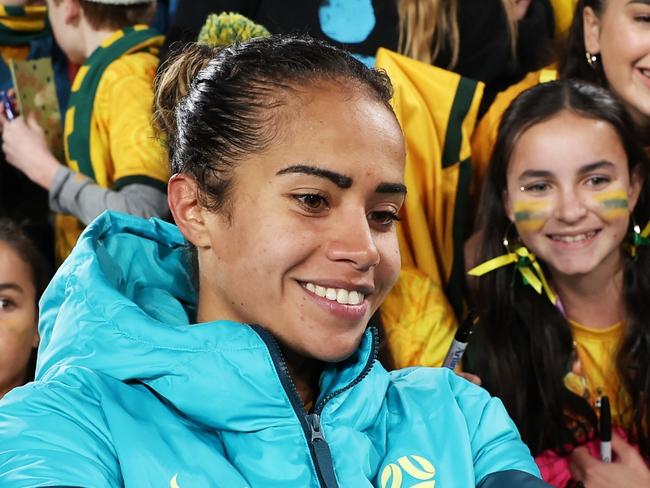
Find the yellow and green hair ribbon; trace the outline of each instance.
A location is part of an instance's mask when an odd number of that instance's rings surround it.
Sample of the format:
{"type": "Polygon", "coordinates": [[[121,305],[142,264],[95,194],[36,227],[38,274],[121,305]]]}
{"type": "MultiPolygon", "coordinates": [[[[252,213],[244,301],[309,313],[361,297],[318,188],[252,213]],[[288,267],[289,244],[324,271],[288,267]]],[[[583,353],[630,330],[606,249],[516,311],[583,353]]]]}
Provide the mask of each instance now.
{"type": "Polygon", "coordinates": [[[642,246],[650,246],[650,221],[642,231],[637,227],[633,230],[632,237],[632,243],[629,247],[629,251],[632,258],[635,258],[637,254],[637,247],[642,246]]]}
{"type": "Polygon", "coordinates": [[[271,35],[269,31],[263,26],[254,22],[248,18],[240,14],[231,12],[224,12],[219,14],[210,14],[207,18],[199,34],[197,41],[201,44],[206,44],[212,47],[225,47],[237,42],[259,37],[267,37],[271,35]]]}
{"type": "Polygon", "coordinates": [[[548,298],[554,306],[558,306],[558,300],[557,296],[548,283],[541,267],[534,254],[529,251],[526,247],[520,246],[513,251],[489,260],[469,270],[467,274],[479,277],[497,269],[514,263],[516,268],[521,275],[525,284],[530,286],[539,294],[545,293],[548,298]]]}

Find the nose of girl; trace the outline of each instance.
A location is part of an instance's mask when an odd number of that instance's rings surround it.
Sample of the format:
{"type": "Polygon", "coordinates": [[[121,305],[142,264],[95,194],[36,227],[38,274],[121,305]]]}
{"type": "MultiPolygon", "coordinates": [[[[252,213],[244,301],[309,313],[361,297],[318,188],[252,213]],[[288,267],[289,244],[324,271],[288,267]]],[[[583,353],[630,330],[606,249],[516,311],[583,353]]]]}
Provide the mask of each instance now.
{"type": "Polygon", "coordinates": [[[555,212],[555,217],[560,220],[566,223],[571,224],[578,222],[587,215],[587,208],[584,203],[581,196],[572,190],[563,192],[558,197],[555,212]]]}

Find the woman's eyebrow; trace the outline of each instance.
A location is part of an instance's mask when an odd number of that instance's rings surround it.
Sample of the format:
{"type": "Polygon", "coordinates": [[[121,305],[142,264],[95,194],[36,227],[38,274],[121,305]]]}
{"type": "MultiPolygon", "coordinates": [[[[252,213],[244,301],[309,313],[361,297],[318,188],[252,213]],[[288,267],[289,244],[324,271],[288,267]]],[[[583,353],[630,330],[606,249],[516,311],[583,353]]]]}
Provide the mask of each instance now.
{"type": "Polygon", "coordinates": [[[292,165],[278,171],[275,175],[292,174],[297,173],[310,175],[328,179],[340,188],[345,189],[352,187],[353,180],[351,177],[335,172],[313,166],[305,165],[292,165]]]}
{"type": "Polygon", "coordinates": [[[9,290],[14,290],[23,293],[24,290],[19,285],[15,283],[10,282],[8,283],[0,283],[0,291],[9,290]]]}
{"type": "Polygon", "coordinates": [[[615,167],[613,163],[607,160],[603,160],[585,165],[581,167],[578,172],[580,174],[585,174],[597,170],[606,168],[610,168],[615,167]]]}
{"type": "Polygon", "coordinates": [[[536,178],[550,178],[554,176],[553,172],[546,170],[525,170],[519,177],[519,179],[536,178]]]}
{"type": "Polygon", "coordinates": [[[375,191],[376,193],[385,194],[400,194],[404,195],[407,193],[407,189],[405,185],[400,183],[380,183],[377,187],[375,191]]]}

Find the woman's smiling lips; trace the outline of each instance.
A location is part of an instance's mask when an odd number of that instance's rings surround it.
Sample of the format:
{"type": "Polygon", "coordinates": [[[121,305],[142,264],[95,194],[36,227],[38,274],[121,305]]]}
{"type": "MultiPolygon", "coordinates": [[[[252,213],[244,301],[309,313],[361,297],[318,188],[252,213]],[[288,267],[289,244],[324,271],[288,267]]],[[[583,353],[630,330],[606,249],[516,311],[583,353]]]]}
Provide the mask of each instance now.
{"type": "Polygon", "coordinates": [[[374,287],[372,286],[330,281],[325,282],[319,281],[299,281],[300,284],[312,301],[329,312],[341,318],[351,320],[359,320],[365,317],[368,307],[367,296],[373,293],[374,287]]]}

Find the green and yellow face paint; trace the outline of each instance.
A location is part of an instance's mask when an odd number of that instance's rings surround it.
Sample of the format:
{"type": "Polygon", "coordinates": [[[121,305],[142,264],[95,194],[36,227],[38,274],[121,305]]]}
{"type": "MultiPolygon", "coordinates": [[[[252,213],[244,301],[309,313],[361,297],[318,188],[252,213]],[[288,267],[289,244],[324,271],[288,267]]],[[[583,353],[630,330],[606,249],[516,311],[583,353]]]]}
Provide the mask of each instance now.
{"type": "Polygon", "coordinates": [[[513,206],[515,222],[518,228],[525,231],[537,231],[541,229],[549,216],[549,203],[545,201],[524,201],[516,201],[513,206]]]}
{"type": "Polygon", "coordinates": [[[595,200],[598,202],[600,209],[599,213],[605,218],[613,220],[629,216],[630,211],[629,210],[628,195],[626,191],[621,189],[622,190],[613,190],[600,193],[594,196],[595,200]]]}

